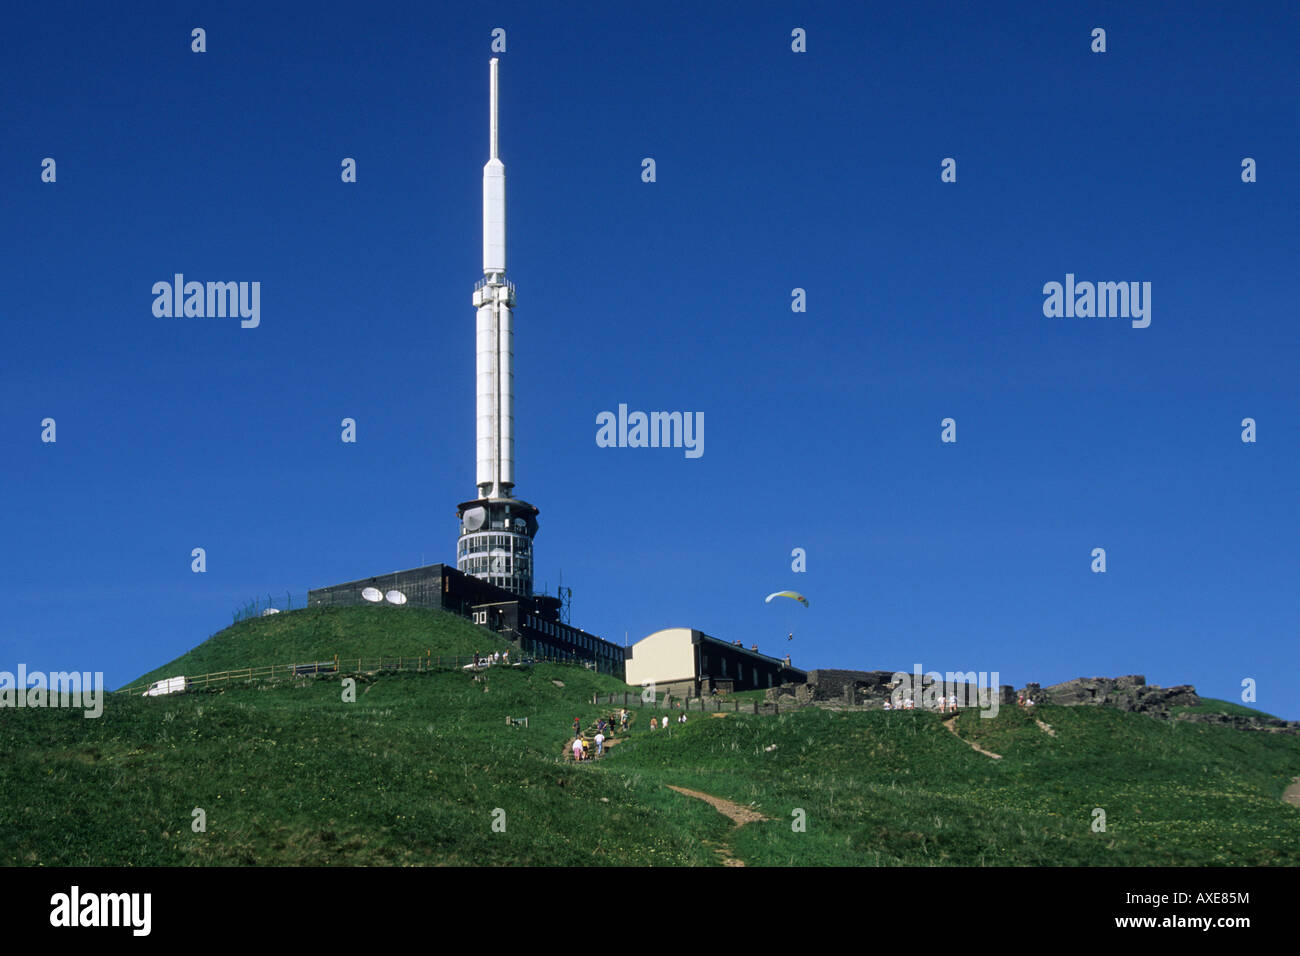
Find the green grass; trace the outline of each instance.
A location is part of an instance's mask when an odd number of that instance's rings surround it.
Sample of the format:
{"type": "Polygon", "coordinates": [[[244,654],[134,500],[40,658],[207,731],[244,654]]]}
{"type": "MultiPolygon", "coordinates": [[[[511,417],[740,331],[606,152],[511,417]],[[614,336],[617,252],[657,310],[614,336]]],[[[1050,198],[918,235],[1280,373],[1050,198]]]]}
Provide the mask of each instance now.
{"type": "Polygon", "coordinates": [[[1300,739],[1168,721],[1101,708],[1041,707],[1038,715],[1058,733],[1051,738],[1023,711],[1005,707],[995,720],[965,711],[956,723],[962,736],[1004,756],[997,761],[975,752],[941,725],[939,715],[922,712],[859,712],[801,711],[775,718],[738,715],[693,720],[670,737],[641,740],[617,752],[618,768],[760,807],[776,820],[740,829],[733,846],[749,864],[858,864],[1171,865],[1300,863],[1300,814],[1279,800],[1284,787],[1300,770],[1300,739]],[[1092,832],[1093,809],[1106,810],[1106,833],[1092,832]],[[808,821],[806,833],[792,830],[795,809],[804,809],[808,821]]]}
{"type": "Polygon", "coordinates": [[[1200,698],[1198,704],[1181,706],[1172,709],[1172,714],[1187,713],[1193,714],[1197,713],[1220,714],[1237,716],[1260,717],[1273,718],[1271,714],[1237,703],[1211,698],[1200,698]]]}
{"type": "Polygon", "coordinates": [[[766,691],[761,688],[756,690],[752,690],[733,692],[725,695],[725,700],[758,701],[762,702],[766,700],[766,691]]]}
{"type": "MultiPolygon", "coordinates": [[[[493,670],[478,682],[462,672],[378,674],[358,682],[356,703],[343,702],[339,678],[305,678],[161,698],[114,695],[97,721],[66,710],[0,710],[0,865],[235,865],[256,864],[715,865],[719,845],[749,865],[1300,865],[1300,811],[1279,801],[1283,788],[1300,770],[1300,738],[1155,718],[1096,707],[1037,707],[1037,715],[1057,732],[1051,738],[1020,708],[1003,708],[995,720],[963,712],[954,737],[932,713],[800,711],[773,716],[691,714],[688,724],[648,733],[646,711],[634,711],[633,731],[599,762],[577,765],[561,759],[575,715],[587,726],[610,707],[590,705],[593,694],[625,689],[616,679],[573,667],[542,664],[530,670],[493,670]],[[707,804],[666,789],[671,783],[753,806],[772,819],[736,828],[707,804]],[[191,811],[206,810],[207,833],[193,833],[191,811]],[[1092,832],[1094,807],[1106,810],[1106,833],[1092,832]],[[529,728],[506,727],[505,715],[529,717],[529,728]],[[1004,756],[996,761],[973,751],[966,739],[1004,756]],[[496,810],[505,811],[505,832],[493,831],[496,810]],[[791,828],[798,810],[807,822],[804,833],[791,828]]],[[[333,608],[280,615],[236,625],[155,674],[223,669],[280,658],[405,652],[464,653],[490,649],[488,633],[444,614],[385,608],[333,608]]]]}
{"type": "Polygon", "coordinates": [[[594,717],[594,708],[574,706],[574,696],[609,689],[610,680],[577,668],[542,665],[529,672],[504,672],[478,684],[458,673],[392,674],[360,685],[356,704],[342,703],[338,680],[304,679],[295,686],[262,686],[165,698],[118,696],[97,721],[66,711],[3,711],[0,717],[0,862],[7,864],[79,865],[276,864],[506,864],[524,861],[557,863],[694,864],[709,859],[695,839],[712,812],[660,813],[672,796],[590,766],[564,766],[557,762],[571,716],[594,717]],[[193,808],[207,811],[207,833],[191,832],[193,808]],[[506,713],[530,715],[527,730],[505,727],[506,713]],[[504,834],[491,830],[495,808],[506,810],[504,834]]]}
{"type": "Polygon", "coordinates": [[[377,605],[372,607],[323,607],[303,609],[247,620],[228,627],[191,651],[129,683],[133,686],[179,675],[191,676],[246,667],[331,659],[337,653],[342,660],[348,658],[408,655],[463,656],[507,649],[510,645],[492,632],[451,613],[438,610],[377,605]]]}

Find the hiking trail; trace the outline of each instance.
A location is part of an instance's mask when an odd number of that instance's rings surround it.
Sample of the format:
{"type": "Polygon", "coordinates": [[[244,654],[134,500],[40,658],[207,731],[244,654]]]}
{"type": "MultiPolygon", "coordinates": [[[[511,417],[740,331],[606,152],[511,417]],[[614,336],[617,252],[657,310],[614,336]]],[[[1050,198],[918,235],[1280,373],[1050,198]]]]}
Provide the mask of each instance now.
{"type": "Polygon", "coordinates": [[[989,757],[995,759],[1002,759],[1002,755],[986,750],[972,741],[967,740],[961,737],[955,726],[956,716],[943,721],[943,725],[959,739],[976,751],[989,757]]]}
{"type": "MultiPolygon", "coordinates": [[[[669,789],[688,796],[705,801],[733,821],[735,830],[748,823],[766,821],[770,819],[758,811],[731,801],[701,792],[673,785],[668,785],[669,789]]],[[[718,845],[703,841],[714,848],[723,866],[740,867],[746,866],[743,861],[731,855],[730,849],[725,839],[722,844],[718,845]]]]}

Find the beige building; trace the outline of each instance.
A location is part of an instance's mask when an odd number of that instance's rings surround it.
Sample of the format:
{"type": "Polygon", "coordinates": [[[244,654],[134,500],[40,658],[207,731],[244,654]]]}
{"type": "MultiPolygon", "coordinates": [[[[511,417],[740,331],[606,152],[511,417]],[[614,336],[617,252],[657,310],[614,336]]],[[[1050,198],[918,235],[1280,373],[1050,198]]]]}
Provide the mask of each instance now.
{"type": "Polygon", "coordinates": [[[747,649],[739,642],[728,643],[691,628],[668,628],[650,634],[626,650],[625,671],[627,683],[639,686],[654,683],[658,691],[680,697],[775,687],[790,683],[804,683],[807,673],[791,667],[789,657],[779,658],[759,653],[756,644],[747,649]]]}

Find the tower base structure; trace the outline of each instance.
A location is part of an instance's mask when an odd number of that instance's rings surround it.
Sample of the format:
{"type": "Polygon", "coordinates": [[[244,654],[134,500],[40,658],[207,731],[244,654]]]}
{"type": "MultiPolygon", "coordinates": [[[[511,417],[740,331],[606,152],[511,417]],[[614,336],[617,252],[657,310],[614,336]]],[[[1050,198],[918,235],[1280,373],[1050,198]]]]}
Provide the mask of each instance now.
{"type": "Polygon", "coordinates": [[[440,563],[402,571],[391,572],[308,591],[309,607],[364,607],[380,615],[402,615],[410,609],[439,609],[456,614],[511,642],[510,663],[527,666],[528,660],[576,663],[622,679],[624,671],[624,648],[566,623],[562,616],[562,601],[559,597],[536,594],[524,597],[440,563]]]}
{"type": "Polygon", "coordinates": [[[522,500],[511,498],[480,498],[457,505],[460,524],[457,555],[457,570],[521,596],[533,596],[533,540],[538,530],[538,508],[522,500]]]}

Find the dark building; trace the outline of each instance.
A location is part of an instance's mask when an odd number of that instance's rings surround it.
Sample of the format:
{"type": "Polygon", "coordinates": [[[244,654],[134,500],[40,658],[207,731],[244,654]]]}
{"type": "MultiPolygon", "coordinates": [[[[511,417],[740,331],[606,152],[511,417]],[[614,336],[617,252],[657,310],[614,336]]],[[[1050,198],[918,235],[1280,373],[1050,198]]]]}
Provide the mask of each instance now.
{"type": "Polygon", "coordinates": [[[353,605],[388,603],[443,609],[464,617],[501,635],[518,646],[522,655],[592,664],[600,672],[624,678],[624,648],[563,622],[561,599],[547,595],[519,595],[441,563],[382,575],[308,591],[308,606],[353,605]]]}
{"type": "Polygon", "coordinates": [[[690,628],[669,628],[651,634],[626,650],[625,669],[627,682],[638,685],[655,684],[656,688],[677,696],[693,697],[715,693],[773,688],[788,684],[800,684],[806,680],[806,672],[791,666],[789,657],[779,658],[759,653],[756,646],[745,648],[741,642],[726,642],[690,628]]]}

